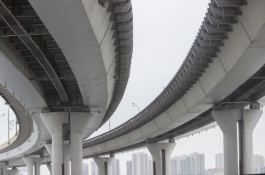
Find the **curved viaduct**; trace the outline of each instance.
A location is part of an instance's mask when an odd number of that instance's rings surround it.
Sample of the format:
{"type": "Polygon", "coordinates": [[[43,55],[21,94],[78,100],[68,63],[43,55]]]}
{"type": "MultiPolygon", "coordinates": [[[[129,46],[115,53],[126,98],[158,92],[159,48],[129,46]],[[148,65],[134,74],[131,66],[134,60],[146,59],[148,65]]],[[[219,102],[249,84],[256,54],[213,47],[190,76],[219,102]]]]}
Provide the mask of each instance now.
{"type": "MultiPolygon", "coordinates": [[[[151,103],[147,107],[134,117],[123,124],[97,137],[84,141],[83,145],[84,149],[84,156],[94,156],[106,152],[111,153],[118,148],[122,148],[137,143],[159,137],[165,133],[182,126],[192,120],[199,117],[207,123],[201,123],[201,127],[210,123],[214,122],[214,119],[207,116],[214,104],[221,104],[224,109],[238,108],[242,106],[247,106],[253,102],[262,101],[264,84],[263,78],[264,74],[264,55],[265,51],[264,47],[265,17],[261,7],[265,6],[264,1],[248,1],[242,4],[236,1],[221,1],[216,0],[211,2],[200,29],[196,38],[188,54],[181,67],[163,92],[151,103]]],[[[170,140],[175,135],[163,137],[170,140]]]]}
{"type": "MultiPolygon", "coordinates": [[[[123,95],[129,77],[132,52],[132,10],[130,1],[115,1],[108,3],[91,0],[87,1],[51,1],[6,0],[0,2],[0,12],[1,16],[0,23],[1,28],[0,35],[1,54],[0,65],[0,93],[15,113],[20,126],[20,131],[16,140],[0,151],[0,161],[7,165],[10,160],[24,157],[42,149],[46,142],[51,142],[53,135],[48,122],[41,119],[40,114],[47,113],[63,115],[64,119],[59,127],[62,139],[69,143],[74,134],[74,123],[79,122],[78,116],[83,116],[83,120],[87,122],[80,132],[81,142],[108,120],[116,109],[123,95]]],[[[25,163],[32,163],[31,156],[27,156],[25,163]]]]}
{"type": "MultiPolygon", "coordinates": [[[[147,146],[153,157],[153,159],[159,166],[156,167],[156,173],[162,174],[168,171],[168,166],[163,167],[159,156],[154,154],[153,150],[166,150],[170,148],[161,148],[155,142],[169,140],[169,145],[174,145],[173,138],[178,138],[183,136],[183,134],[195,133],[202,128],[212,127],[216,125],[215,120],[224,133],[224,140],[226,140],[226,131],[224,126],[230,126],[229,122],[222,125],[222,121],[228,121],[228,119],[222,119],[223,113],[235,116],[235,121],[231,121],[233,126],[239,121],[243,121],[246,127],[249,125],[254,126],[261,114],[260,106],[258,102],[262,103],[261,99],[264,95],[264,81],[265,69],[264,65],[265,45],[265,12],[264,14],[265,2],[262,0],[250,1],[241,1],[211,0],[203,22],[199,31],[187,56],[179,70],[161,94],[143,110],[134,117],[123,124],[106,133],[91,139],[83,141],[83,157],[97,157],[103,155],[110,154],[140,147],[147,146]],[[246,116],[254,116],[255,121],[248,120],[246,116]],[[249,109],[242,109],[249,105],[249,109]],[[238,115],[239,111],[243,112],[238,115]]],[[[63,21],[62,16],[58,15],[59,10],[55,10],[48,14],[40,7],[46,5],[39,2],[30,2],[50,32],[54,31],[55,40],[63,51],[65,49],[65,59],[69,53],[67,61],[74,73],[78,84],[81,80],[76,76],[84,72],[80,70],[74,71],[79,61],[75,61],[81,53],[68,51],[69,47],[67,40],[59,30],[60,23],[55,23],[56,20],[63,21]],[[73,53],[78,53],[75,57],[73,53]]],[[[121,23],[123,28],[130,24],[131,18],[129,18],[132,8],[125,5],[115,4],[114,0],[108,8],[118,13],[119,9],[126,10],[122,15],[129,19],[126,24],[121,23]],[[113,10],[117,7],[117,11],[113,10]],[[118,6],[113,7],[114,4],[118,6]]],[[[225,162],[229,162],[225,166],[225,174],[234,173],[237,169],[234,158],[225,157],[225,162]]],[[[131,46],[126,46],[122,47],[118,46],[114,51],[120,50],[119,56],[123,58],[131,53],[131,46]],[[123,54],[123,50],[129,51],[123,54]]],[[[91,9],[86,11],[93,29],[96,31],[94,27],[100,25],[97,20],[93,21],[93,10],[91,9]]],[[[251,173],[251,167],[243,163],[240,167],[240,172],[251,173]]],[[[10,161],[12,166],[19,166],[24,163],[19,159],[10,161]]],[[[105,42],[107,35],[99,34],[95,33],[96,39],[103,37],[105,42]]],[[[246,160],[251,160],[244,151],[239,155],[244,155],[246,160]]],[[[74,33],[70,33],[66,28],[66,33],[70,35],[79,34],[78,32],[74,33]]],[[[45,158],[44,162],[51,162],[49,156],[45,158]]],[[[130,40],[125,39],[118,42],[122,43],[126,43],[130,40]]],[[[100,45],[103,60],[105,67],[104,54],[100,45]]],[[[105,12],[105,9],[97,5],[95,8],[99,8],[105,12]]],[[[85,9],[91,6],[83,3],[85,9]]],[[[79,86],[81,95],[83,95],[82,87],[79,86]]],[[[119,19],[118,15],[109,19],[119,19]]],[[[243,128],[242,133],[249,134],[243,128]]],[[[230,144],[238,144],[235,143],[228,139],[230,144]]],[[[49,111],[43,111],[44,113],[51,112],[49,107],[49,111]]],[[[52,8],[58,8],[55,4],[52,8]]],[[[121,71],[121,77],[125,72],[121,71]]],[[[98,107],[95,111],[101,111],[98,107]]],[[[252,145],[252,139],[248,140],[252,145]]],[[[102,1],[103,6],[107,4],[102,1]]],[[[234,151],[237,157],[237,150],[234,151]]],[[[86,37],[81,37],[81,41],[86,37]]],[[[109,104],[106,99],[105,104],[109,104]]],[[[95,112],[97,115],[103,114],[95,112]]],[[[45,147],[49,150],[49,145],[45,147]]],[[[95,158],[98,162],[100,158],[95,158]]],[[[73,41],[72,37],[69,41],[73,41]]],[[[48,107],[40,107],[44,109],[48,107]]],[[[236,130],[234,134],[238,134],[236,130]]],[[[90,107],[91,111],[94,109],[90,107]]]]}

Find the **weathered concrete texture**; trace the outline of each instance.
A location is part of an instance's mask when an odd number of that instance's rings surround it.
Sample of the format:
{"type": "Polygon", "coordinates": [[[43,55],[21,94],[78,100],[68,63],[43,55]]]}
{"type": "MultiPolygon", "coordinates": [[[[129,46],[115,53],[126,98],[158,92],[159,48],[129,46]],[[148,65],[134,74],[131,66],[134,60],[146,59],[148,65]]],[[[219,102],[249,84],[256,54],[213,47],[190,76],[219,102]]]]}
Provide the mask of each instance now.
{"type": "Polygon", "coordinates": [[[84,105],[89,106],[92,110],[102,112],[94,114],[98,117],[93,118],[88,126],[92,130],[86,130],[84,134],[86,137],[92,134],[98,127],[101,123],[113,94],[112,95],[115,81],[114,76],[115,70],[115,47],[113,44],[115,39],[113,37],[114,32],[111,28],[112,24],[109,19],[110,19],[111,13],[107,12],[106,8],[102,8],[97,1],[92,0],[84,1],[80,0],[76,1],[68,1],[60,0],[56,1],[50,0],[44,2],[40,0],[29,0],[31,4],[49,31],[54,38],[64,54],[76,78],[83,100],[84,105]],[[62,28],[64,29],[62,33],[62,28]]]}
{"type": "Polygon", "coordinates": [[[244,128],[243,132],[244,138],[242,147],[244,148],[243,155],[244,164],[243,167],[244,174],[250,174],[254,173],[253,160],[253,141],[252,134],[255,127],[263,111],[256,109],[234,109],[230,110],[222,110],[212,111],[212,115],[220,127],[223,133],[224,151],[224,171],[225,175],[238,174],[238,136],[237,121],[243,121],[244,128]]]}
{"type": "Polygon", "coordinates": [[[151,154],[152,156],[153,162],[155,162],[155,167],[156,175],[169,175],[170,173],[170,156],[176,145],[176,143],[154,143],[150,144],[146,144],[146,146],[151,154]],[[161,151],[163,150],[165,151],[164,160],[163,160],[161,151]]]}
{"type": "Polygon", "coordinates": [[[114,157],[96,157],[98,158],[93,158],[93,159],[97,165],[98,167],[98,175],[104,175],[108,174],[109,175],[111,171],[111,166],[114,159],[114,157]]]}

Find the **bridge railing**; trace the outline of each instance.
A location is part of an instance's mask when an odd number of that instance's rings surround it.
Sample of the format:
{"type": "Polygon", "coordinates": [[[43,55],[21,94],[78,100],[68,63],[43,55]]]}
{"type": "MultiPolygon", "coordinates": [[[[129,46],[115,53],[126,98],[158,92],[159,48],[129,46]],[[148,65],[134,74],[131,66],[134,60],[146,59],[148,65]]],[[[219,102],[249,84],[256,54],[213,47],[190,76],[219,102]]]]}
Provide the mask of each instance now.
{"type": "Polygon", "coordinates": [[[121,125],[105,133],[87,140],[83,142],[83,147],[90,147],[110,140],[128,133],[138,128],[154,119],[183,97],[198,80],[209,66],[213,59],[217,57],[217,53],[220,52],[219,47],[225,46],[223,40],[229,39],[227,33],[232,31],[231,25],[238,22],[237,20],[237,16],[242,14],[239,8],[241,5],[245,5],[247,3],[241,3],[237,1],[225,2],[217,0],[212,0],[209,4],[205,17],[194,41],[186,57],[178,71],[166,87],[160,94],[159,96],[137,115],[121,125]],[[220,29],[220,25],[223,27],[220,29]]]}
{"type": "Polygon", "coordinates": [[[17,130],[15,135],[9,139],[9,140],[5,142],[0,145],[0,150],[1,150],[7,147],[14,142],[17,138],[19,134],[19,130],[17,130]]]}

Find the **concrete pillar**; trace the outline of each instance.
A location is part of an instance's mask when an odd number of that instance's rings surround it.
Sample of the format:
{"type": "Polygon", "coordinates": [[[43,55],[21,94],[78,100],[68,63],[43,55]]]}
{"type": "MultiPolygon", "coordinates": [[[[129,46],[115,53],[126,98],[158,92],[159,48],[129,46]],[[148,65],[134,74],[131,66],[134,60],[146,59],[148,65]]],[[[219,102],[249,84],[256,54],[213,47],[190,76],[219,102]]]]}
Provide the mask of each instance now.
{"type": "Polygon", "coordinates": [[[253,154],[253,140],[252,135],[253,131],[263,112],[260,108],[260,104],[252,104],[250,109],[241,109],[221,110],[220,106],[216,106],[213,108],[212,115],[216,121],[223,133],[224,155],[224,175],[238,174],[239,173],[246,174],[250,174],[254,173],[253,154]],[[238,167],[239,166],[240,170],[238,173],[238,167]],[[239,144],[239,150],[237,149],[239,144]]]}
{"type": "MultiPolygon", "coordinates": [[[[64,171],[64,175],[70,175],[70,153],[69,155],[70,149],[70,145],[68,144],[64,144],[63,147],[64,151],[63,152],[63,157],[64,171]]],[[[47,151],[50,155],[52,158],[52,145],[50,144],[45,144],[45,147],[47,151]]],[[[51,166],[51,164],[49,168],[53,168],[51,166]]],[[[52,172],[51,170],[50,172],[52,172]]],[[[47,166],[48,168],[48,165],[47,166]]]]}
{"type": "Polygon", "coordinates": [[[83,168],[82,169],[83,155],[82,143],[83,139],[83,134],[89,122],[93,115],[94,114],[83,112],[72,112],[70,115],[70,125],[71,131],[70,138],[71,142],[70,147],[71,169],[71,173],[72,175],[76,174],[80,174],[80,175],[84,172],[82,172],[83,168]]]}
{"type": "Polygon", "coordinates": [[[170,141],[174,143],[147,143],[146,146],[152,156],[153,162],[153,170],[154,170],[156,175],[169,175],[170,173],[170,156],[176,145],[177,144],[172,141],[172,140],[170,141]]]}
{"type": "Polygon", "coordinates": [[[64,164],[64,175],[70,175],[70,152],[69,154],[70,150],[70,145],[68,144],[64,144],[64,160],[63,158],[64,164]]]}
{"type": "MultiPolygon", "coordinates": [[[[40,114],[41,117],[45,125],[50,133],[52,137],[52,148],[50,152],[52,163],[52,174],[55,175],[61,175],[63,171],[62,170],[64,166],[63,161],[63,125],[64,123],[68,123],[68,113],[66,112],[52,112],[48,113],[44,113],[40,114]]],[[[45,146],[48,152],[49,152],[49,146],[46,147],[46,144],[45,146]]]]}
{"type": "Polygon", "coordinates": [[[50,175],[52,174],[52,165],[50,164],[46,164],[47,167],[50,173],[50,175]]]}
{"type": "Polygon", "coordinates": [[[33,175],[33,163],[29,157],[22,157],[23,160],[27,168],[27,171],[28,175],[33,175]]]}
{"type": "Polygon", "coordinates": [[[111,166],[114,159],[114,156],[110,156],[112,157],[99,157],[93,158],[98,167],[98,175],[111,175],[111,166]]]}
{"type": "Polygon", "coordinates": [[[40,167],[44,159],[45,158],[39,157],[24,157],[22,158],[27,167],[27,169],[28,175],[33,175],[33,171],[34,173],[34,175],[40,175],[40,167]],[[34,170],[33,168],[34,165],[34,170]]]}
{"type": "Polygon", "coordinates": [[[7,175],[7,171],[8,165],[7,166],[4,162],[3,164],[0,164],[0,174],[3,175],[7,175]]]}

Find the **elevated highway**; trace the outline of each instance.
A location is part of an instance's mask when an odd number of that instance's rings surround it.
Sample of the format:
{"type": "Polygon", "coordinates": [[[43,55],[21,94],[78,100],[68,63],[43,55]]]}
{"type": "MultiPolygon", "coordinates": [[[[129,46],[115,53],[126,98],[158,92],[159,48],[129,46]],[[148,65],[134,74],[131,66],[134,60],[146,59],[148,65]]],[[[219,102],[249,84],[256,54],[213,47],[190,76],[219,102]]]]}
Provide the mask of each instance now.
{"type": "Polygon", "coordinates": [[[258,101],[264,96],[263,92],[264,88],[264,46],[263,39],[265,18],[261,7],[264,7],[264,1],[248,1],[244,3],[240,3],[237,1],[221,1],[216,0],[211,2],[197,36],[188,54],[181,67],[163,92],[151,103],[147,107],[134,117],[123,124],[112,130],[94,138],[84,141],[83,145],[86,156],[94,156],[105,152],[110,153],[120,147],[122,148],[143,141],[159,138],[169,139],[175,136],[163,134],[174,129],[180,128],[186,125],[197,123],[199,128],[215,121],[211,116],[211,109],[214,104],[222,104],[224,109],[241,108],[258,101]]]}
{"type": "MultiPolygon", "coordinates": [[[[1,25],[0,38],[1,51],[0,68],[0,93],[16,114],[20,127],[20,131],[16,140],[6,148],[0,150],[0,158],[2,162],[33,153],[44,147],[44,143],[50,142],[52,137],[51,132],[47,129],[47,125],[40,117],[40,113],[65,113],[68,118],[73,114],[88,116],[93,114],[86,126],[83,128],[82,139],[85,139],[109,119],[117,107],[123,95],[129,76],[132,51],[132,10],[130,1],[117,1],[107,4],[95,1],[50,1],[6,0],[0,2],[1,25]]],[[[71,137],[71,124],[68,119],[62,126],[63,140],[69,141],[71,137]]]]}
{"type": "MultiPolygon", "coordinates": [[[[194,133],[197,129],[211,125],[215,120],[212,116],[212,107],[216,104],[220,104],[218,110],[240,109],[257,102],[263,103],[262,97],[264,96],[264,41],[264,14],[262,8],[264,5],[264,1],[217,1],[210,1],[209,7],[197,36],[182,66],[162,93],[142,111],[138,115],[110,131],[94,138],[88,140],[83,143],[84,151],[84,157],[95,157],[124,151],[146,146],[150,143],[163,141],[181,137],[181,135],[191,132],[194,133]]],[[[245,170],[241,170],[249,173],[254,172],[244,164],[245,170]]],[[[238,173],[232,170],[228,168],[225,174],[238,173]]],[[[246,160],[252,160],[246,155],[246,160]]],[[[252,108],[250,109],[256,110],[261,108],[252,108]]],[[[238,167],[233,162],[234,167],[238,167]]],[[[245,145],[252,151],[250,147],[245,145]]]]}
{"type": "MultiPolygon", "coordinates": [[[[251,1],[241,1],[211,0],[201,27],[187,56],[179,70],[161,94],[143,110],[137,115],[120,126],[108,132],[96,137],[83,142],[83,157],[97,157],[103,155],[112,154],[140,147],[147,146],[153,155],[151,150],[160,150],[157,148],[151,148],[150,144],[167,140],[173,145],[173,138],[178,138],[183,136],[183,134],[195,133],[201,129],[216,126],[215,120],[219,118],[212,115],[212,109],[217,110],[241,110],[250,104],[250,111],[257,111],[258,115],[262,113],[258,102],[263,104],[265,68],[264,66],[265,44],[265,12],[264,14],[265,1],[261,0],[251,1]]],[[[41,7],[45,5],[35,0],[32,5],[43,21],[47,20],[47,28],[50,32],[55,31],[54,37],[60,46],[61,42],[62,48],[68,49],[66,39],[60,35],[59,26],[64,25],[59,23],[57,24],[53,23],[53,13],[47,14],[41,7]]],[[[14,166],[21,166],[23,163],[21,159],[15,159],[10,163],[14,166]]],[[[70,56],[68,64],[74,70],[75,64],[79,64],[70,56]]],[[[63,21],[57,13],[61,10],[53,10],[54,14],[59,21],[63,21]]],[[[157,166],[157,172],[166,173],[165,168],[157,166]]],[[[51,108],[47,111],[41,111],[49,114],[51,109],[67,108],[67,107],[51,108]]],[[[51,162],[48,155],[43,162],[47,163],[51,162]]],[[[235,171],[228,168],[226,174],[233,173],[235,171]]],[[[122,52],[120,55],[122,58],[127,55],[122,52]]],[[[44,151],[40,150],[32,154],[37,154],[44,151]]],[[[127,7],[126,18],[130,11],[127,7]]],[[[96,126],[100,126],[106,120],[104,120],[96,126]]],[[[56,4],[49,8],[57,8],[56,4]]],[[[79,71],[73,74],[77,77],[79,71]]],[[[110,5],[107,9],[114,9],[110,5]]],[[[66,51],[65,54],[73,54],[66,51]]],[[[96,111],[101,110],[96,107],[96,111]]],[[[99,6],[94,8],[103,8],[99,6]]],[[[156,161],[159,162],[157,157],[156,161]]]]}

